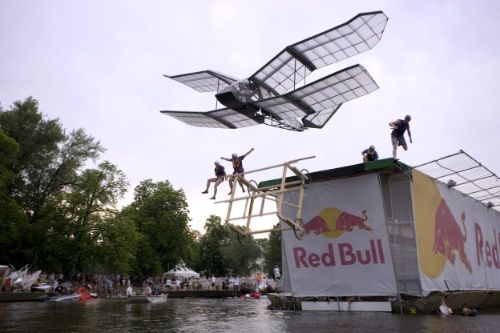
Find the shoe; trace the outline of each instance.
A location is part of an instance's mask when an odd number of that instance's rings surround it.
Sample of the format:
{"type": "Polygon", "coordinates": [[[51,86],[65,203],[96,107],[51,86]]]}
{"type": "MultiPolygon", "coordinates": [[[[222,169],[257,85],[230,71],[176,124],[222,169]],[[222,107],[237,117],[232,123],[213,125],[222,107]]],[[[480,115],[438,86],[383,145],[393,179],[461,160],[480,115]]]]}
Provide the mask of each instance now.
{"type": "Polygon", "coordinates": [[[242,190],[243,194],[245,191],[245,189],[243,187],[242,190]]]}
{"type": "Polygon", "coordinates": [[[214,200],[217,198],[214,196],[209,199],[214,200]]]}
{"type": "Polygon", "coordinates": [[[208,192],[208,190],[206,190],[200,193],[204,194],[207,194],[208,192]]]}

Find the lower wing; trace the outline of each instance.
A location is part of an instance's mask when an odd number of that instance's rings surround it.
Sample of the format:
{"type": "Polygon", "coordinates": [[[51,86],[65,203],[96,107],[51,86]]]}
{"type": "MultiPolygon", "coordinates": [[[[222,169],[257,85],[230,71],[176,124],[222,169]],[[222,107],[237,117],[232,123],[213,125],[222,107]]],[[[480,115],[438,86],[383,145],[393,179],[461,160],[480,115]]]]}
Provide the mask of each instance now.
{"type": "Polygon", "coordinates": [[[255,112],[248,112],[246,113],[227,108],[204,112],[176,111],[160,111],[161,113],[175,118],[180,121],[192,126],[202,127],[234,129],[239,128],[257,125],[263,123],[264,120],[257,116],[256,116],[255,112]]]}

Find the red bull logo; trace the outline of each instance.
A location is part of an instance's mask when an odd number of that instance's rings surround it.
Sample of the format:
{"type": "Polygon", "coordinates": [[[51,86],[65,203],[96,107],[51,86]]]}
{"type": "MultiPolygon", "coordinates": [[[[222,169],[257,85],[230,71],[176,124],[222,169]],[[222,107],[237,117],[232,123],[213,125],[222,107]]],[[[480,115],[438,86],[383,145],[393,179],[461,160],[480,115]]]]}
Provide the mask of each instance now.
{"type": "Polygon", "coordinates": [[[345,212],[333,207],[329,207],[324,209],[316,216],[304,224],[305,233],[308,234],[312,233],[319,236],[321,234],[329,238],[333,238],[338,237],[345,232],[351,232],[355,229],[370,231],[373,229],[367,224],[368,217],[366,209],[362,211],[360,216],[347,212],[345,212]]]}
{"type": "Polygon", "coordinates": [[[304,224],[304,229],[306,234],[308,234],[312,232],[317,235],[330,231],[331,231],[326,221],[320,216],[315,216],[308,222],[304,224]]]}
{"type": "Polygon", "coordinates": [[[366,209],[362,211],[363,218],[352,214],[344,212],[341,214],[337,220],[336,227],[336,231],[346,231],[350,232],[356,227],[363,230],[372,231],[371,227],[365,223],[367,221],[368,217],[366,213],[366,209]]]}
{"type": "Polygon", "coordinates": [[[442,199],[436,211],[435,218],[435,229],[433,250],[434,254],[439,253],[447,257],[450,263],[454,265],[455,263],[456,256],[455,252],[458,253],[460,260],[465,266],[470,273],[472,273],[472,268],[469,260],[465,252],[465,245],[467,238],[467,231],[465,223],[465,213],[462,211],[461,218],[461,222],[463,229],[463,234],[460,226],[455,219],[444,199],[442,199]]]}
{"type": "Polygon", "coordinates": [[[472,273],[472,267],[468,253],[466,249],[467,239],[466,215],[463,211],[460,215],[460,219],[456,219],[446,200],[442,198],[441,193],[435,181],[431,178],[415,170],[413,172],[413,191],[415,215],[415,226],[416,230],[419,255],[419,263],[421,271],[429,277],[434,279],[439,278],[444,270],[447,263],[459,267],[465,267],[469,273],[472,273]]]}

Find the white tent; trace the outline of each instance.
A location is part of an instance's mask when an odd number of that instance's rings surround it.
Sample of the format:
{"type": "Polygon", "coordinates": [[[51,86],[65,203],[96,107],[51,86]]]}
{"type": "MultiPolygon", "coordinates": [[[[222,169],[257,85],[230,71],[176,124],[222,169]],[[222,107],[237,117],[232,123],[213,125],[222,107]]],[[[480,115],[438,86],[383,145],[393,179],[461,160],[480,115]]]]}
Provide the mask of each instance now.
{"type": "Polygon", "coordinates": [[[196,272],[189,268],[182,262],[182,261],[178,264],[172,269],[165,273],[164,274],[164,275],[177,277],[181,278],[185,278],[194,277],[199,278],[200,274],[196,272]]]}

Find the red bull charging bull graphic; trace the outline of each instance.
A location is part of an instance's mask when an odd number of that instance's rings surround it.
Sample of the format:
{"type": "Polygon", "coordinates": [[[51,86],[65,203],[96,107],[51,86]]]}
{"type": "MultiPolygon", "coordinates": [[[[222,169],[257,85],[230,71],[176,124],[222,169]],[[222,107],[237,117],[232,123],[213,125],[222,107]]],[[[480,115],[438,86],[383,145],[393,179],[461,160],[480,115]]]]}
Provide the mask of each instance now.
{"type": "Polygon", "coordinates": [[[338,209],[333,207],[331,207],[321,210],[320,214],[314,217],[309,221],[304,224],[305,232],[306,234],[313,233],[317,235],[324,234],[328,237],[333,231],[335,235],[343,233],[344,231],[351,232],[356,228],[363,230],[371,231],[371,227],[366,222],[368,218],[366,209],[362,210],[361,217],[348,212],[343,212],[338,209]],[[333,228],[329,226],[333,224],[333,228]]]}
{"type": "Polygon", "coordinates": [[[303,207],[305,238],[299,241],[292,233],[283,233],[286,255],[292,288],[296,296],[347,295],[395,295],[396,286],[381,196],[377,174],[358,176],[353,180],[339,179],[312,185],[307,189],[303,207]]]}
{"type": "Polygon", "coordinates": [[[435,181],[431,178],[417,171],[413,171],[413,196],[415,216],[415,224],[422,289],[425,294],[433,291],[454,290],[481,290],[500,289],[500,259],[499,255],[500,233],[500,215],[497,211],[490,209],[455,190],[435,181]]]}
{"type": "Polygon", "coordinates": [[[434,244],[433,249],[434,253],[439,253],[446,256],[450,263],[454,265],[457,252],[461,261],[470,273],[472,273],[472,268],[469,260],[466,255],[464,246],[467,239],[467,231],[465,223],[465,213],[462,211],[461,218],[461,225],[458,224],[444,199],[442,199],[437,209],[434,222],[435,222],[434,244]]]}

